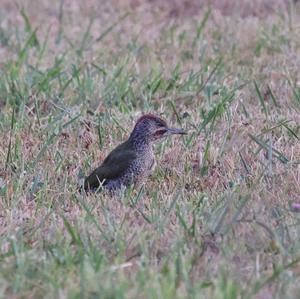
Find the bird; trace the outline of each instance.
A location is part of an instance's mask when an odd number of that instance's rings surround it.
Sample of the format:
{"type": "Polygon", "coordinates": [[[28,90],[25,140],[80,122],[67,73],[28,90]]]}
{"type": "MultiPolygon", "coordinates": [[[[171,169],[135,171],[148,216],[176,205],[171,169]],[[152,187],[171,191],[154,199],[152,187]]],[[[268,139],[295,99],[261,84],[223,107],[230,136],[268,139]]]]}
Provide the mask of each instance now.
{"type": "Polygon", "coordinates": [[[137,121],[129,137],[126,141],[119,145],[109,153],[100,166],[93,171],[84,180],[83,187],[86,192],[91,192],[104,189],[113,193],[118,190],[128,187],[132,185],[137,186],[141,186],[147,179],[154,167],[155,163],[155,157],[153,147],[155,141],[162,139],[168,136],[176,134],[181,135],[187,134],[187,132],[180,128],[172,128],[168,126],[165,120],[153,114],[143,114],[137,121]]]}

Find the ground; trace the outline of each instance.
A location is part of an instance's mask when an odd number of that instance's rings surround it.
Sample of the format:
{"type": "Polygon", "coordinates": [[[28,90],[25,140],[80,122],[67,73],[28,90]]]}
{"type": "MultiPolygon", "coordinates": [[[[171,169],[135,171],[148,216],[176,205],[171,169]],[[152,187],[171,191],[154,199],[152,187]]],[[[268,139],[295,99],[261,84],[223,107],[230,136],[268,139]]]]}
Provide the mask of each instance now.
{"type": "Polygon", "coordinates": [[[291,299],[300,297],[300,215],[295,204],[300,203],[300,9],[298,1],[271,0],[241,1],[217,0],[208,1],[150,0],[92,0],[14,1],[1,0],[0,21],[0,154],[0,298],[165,298],[284,298],[291,299]],[[119,197],[97,194],[88,195],[77,192],[81,179],[100,163],[115,146],[126,139],[138,117],[148,111],[164,118],[170,125],[182,127],[190,132],[187,136],[170,138],[158,143],[155,148],[157,164],[154,172],[143,188],[127,190],[119,197]]]}

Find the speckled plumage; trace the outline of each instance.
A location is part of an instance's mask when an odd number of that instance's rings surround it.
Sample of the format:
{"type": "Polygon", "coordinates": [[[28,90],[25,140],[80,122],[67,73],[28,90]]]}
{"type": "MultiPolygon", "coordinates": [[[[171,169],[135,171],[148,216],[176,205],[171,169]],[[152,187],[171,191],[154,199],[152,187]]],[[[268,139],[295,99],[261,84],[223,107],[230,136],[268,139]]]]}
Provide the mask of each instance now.
{"type": "Polygon", "coordinates": [[[155,159],[151,145],[144,150],[138,153],[136,159],[132,161],[132,162],[128,168],[124,173],[124,174],[114,179],[107,180],[104,184],[105,187],[110,190],[113,190],[121,188],[123,184],[123,186],[128,186],[132,184],[139,185],[143,183],[151,173],[152,170],[155,163],[155,159]]]}
{"type": "Polygon", "coordinates": [[[128,140],[117,147],[110,153],[100,166],[96,169],[85,179],[84,186],[85,191],[98,189],[101,186],[109,191],[114,191],[133,184],[136,186],[142,184],[147,178],[153,169],[155,164],[155,158],[153,150],[153,142],[171,134],[185,134],[184,130],[168,128],[168,127],[165,121],[158,117],[147,113],[138,120],[128,140]]]}

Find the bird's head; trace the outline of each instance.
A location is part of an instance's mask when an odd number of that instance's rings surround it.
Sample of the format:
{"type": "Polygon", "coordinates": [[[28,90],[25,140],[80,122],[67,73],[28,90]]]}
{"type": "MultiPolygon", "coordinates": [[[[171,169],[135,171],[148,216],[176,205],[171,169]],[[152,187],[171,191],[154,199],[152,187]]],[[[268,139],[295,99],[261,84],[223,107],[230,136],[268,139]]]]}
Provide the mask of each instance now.
{"type": "Polygon", "coordinates": [[[179,135],[188,134],[182,129],[178,128],[174,128],[168,127],[167,123],[164,120],[157,116],[150,114],[146,114],[141,117],[137,120],[136,124],[131,134],[131,138],[138,138],[150,141],[154,141],[174,134],[181,134],[179,135]]]}

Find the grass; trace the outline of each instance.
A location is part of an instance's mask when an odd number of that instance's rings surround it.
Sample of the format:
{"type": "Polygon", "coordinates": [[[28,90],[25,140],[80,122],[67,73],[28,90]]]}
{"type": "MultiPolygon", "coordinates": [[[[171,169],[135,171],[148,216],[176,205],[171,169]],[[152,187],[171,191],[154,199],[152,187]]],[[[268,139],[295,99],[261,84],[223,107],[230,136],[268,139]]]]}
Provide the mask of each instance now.
{"type": "Polygon", "coordinates": [[[100,10],[92,0],[84,5],[74,1],[68,5],[62,1],[54,1],[51,5],[42,0],[34,6],[26,1],[19,7],[7,4],[1,13],[0,30],[0,198],[0,249],[0,298],[250,298],[296,298],[300,296],[300,238],[299,213],[290,206],[300,201],[300,91],[298,74],[300,38],[298,4],[284,4],[275,0],[272,13],[265,8],[263,0],[249,8],[244,0],[233,7],[225,0],[200,8],[192,0],[190,6],[165,2],[118,3],[103,2],[100,10]],[[145,186],[139,190],[129,189],[119,199],[100,194],[87,196],[76,191],[79,181],[104,159],[108,152],[127,137],[135,122],[143,111],[159,114],[170,123],[190,130],[186,137],[168,139],[156,145],[157,167],[145,186]]]}

